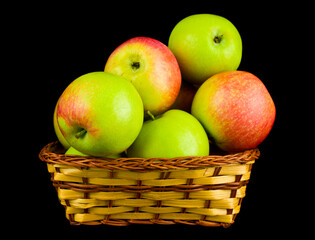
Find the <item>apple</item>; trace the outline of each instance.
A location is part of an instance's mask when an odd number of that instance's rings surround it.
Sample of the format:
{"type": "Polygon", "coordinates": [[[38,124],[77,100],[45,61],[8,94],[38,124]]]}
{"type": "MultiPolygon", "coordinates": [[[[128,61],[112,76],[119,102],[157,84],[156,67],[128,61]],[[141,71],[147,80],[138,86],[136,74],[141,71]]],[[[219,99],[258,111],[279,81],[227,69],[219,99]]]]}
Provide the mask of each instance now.
{"type": "MultiPolygon", "coordinates": [[[[65,153],[65,155],[70,155],[85,156],[90,156],[86,154],[85,154],[81,152],[80,152],[74,148],[72,147],[70,147],[65,153]]],[[[107,156],[107,158],[112,158],[114,159],[122,157],[123,154],[118,154],[111,156],[107,156]]]]}
{"type": "Polygon", "coordinates": [[[182,110],[172,109],[150,120],[145,121],[139,135],[135,141],[127,151],[127,156],[132,157],[149,158],[153,157],[162,158],[168,158],[190,156],[205,156],[209,155],[209,144],[207,135],[204,129],[197,119],[190,114],[182,110]]]}
{"type": "Polygon", "coordinates": [[[211,76],[219,72],[237,70],[240,64],[242,55],[242,41],[239,32],[231,22],[225,18],[217,15],[209,14],[197,14],[186,17],[175,26],[170,35],[168,46],[175,56],[179,64],[183,78],[188,81],[194,84],[200,85],[211,76]]]}
{"type": "Polygon", "coordinates": [[[178,95],[174,103],[171,107],[170,109],[179,109],[187,112],[190,113],[191,109],[191,105],[196,92],[198,88],[198,87],[184,81],[182,81],[181,87],[178,95]]]}
{"type": "Polygon", "coordinates": [[[181,73],[176,59],[172,52],[164,44],[157,40],[146,37],[135,37],[125,42],[116,48],[109,57],[106,63],[104,71],[122,76],[129,80],[137,89],[143,101],[145,112],[150,111],[154,116],[162,113],[169,109],[174,102],[179,92],[181,83],[181,73]]]}
{"type": "Polygon", "coordinates": [[[85,156],[90,156],[79,151],[72,147],[68,147],[70,148],[65,152],[65,155],[70,155],[85,156]]]}
{"type": "Polygon", "coordinates": [[[142,100],[139,94],[133,85],[123,77],[103,72],[92,72],[79,77],[68,86],[60,97],[57,109],[57,119],[60,130],[67,142],[73,147],[79,151],[87,155],[103,157],[117,154],[123,152],[131,145],[138,135],[143,124],[144,113],[142,100]]]}
{"type": "Polygon", "coordinates": [[[199,120],[218,147],[227,152],[236,152],[257,147],[267,136],[271,130],[275,119],[276,109],[273,101],[268,91],[262,81],[254,75],[248,72],[240,71],[230,71],[217,74],[211,77],[201,85],[194,98],[192,105],[192,114],[199,120]]]}
{"type": "Polygon", "coordinates": [[[66,150],[70,148],[70,145],[66,140],[62,134],[59,128],[59,126],[57,120],[57,108],[59,100],[58,100],[57,104],[56,104],[53,116],[53,124],[55,133],[58,139],[61,144],[66,150]]]}

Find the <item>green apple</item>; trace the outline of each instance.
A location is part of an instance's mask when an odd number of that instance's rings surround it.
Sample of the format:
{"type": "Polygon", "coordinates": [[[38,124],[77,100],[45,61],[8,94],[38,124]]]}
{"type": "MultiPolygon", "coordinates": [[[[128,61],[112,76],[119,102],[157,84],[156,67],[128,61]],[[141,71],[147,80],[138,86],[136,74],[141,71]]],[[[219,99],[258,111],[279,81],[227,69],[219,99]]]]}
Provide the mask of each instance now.
{"type": "Polygon", "coordinates": [[[54,113],[53,116],[53,124],[55,133],[58,139],[61,144],[66,150],[70,148],[70,145],[66,140],[62,134],[59,128],[57,120],[57,106],[59,101],[58,101],[55,107],[54,113]]]}
{"type": "Polygon", "coordinates": [[[154,115],[158,115],[168,110],[174,102],[179,92],[181,83],[181,74],[178,63],[174,55],[167,46],[158,40],[146,37],[136,37],[126,41],[116,48],[107,60],[104,71],[123,76],[131,82],[136,88],[142,98],[145,112],[149,111],[154,115]]]}
{"type": "Polygon", "coordinates": [[[75,80],[68,86],[60,97],[57,109],[57,119],[60,130],[67,142],[77,150],[87,155],[104,157],[114,155],[123,152],[131,145],[138,135],[143,124],[144,113],[142,100],[139,94],[133,85],[123,77],[103,72],[93,72],[81,76],[75,80]]]}
{"type": "Polygon", "coordinates": [[[206,80],[213,75],[220,72],[235,70],[239,67],[242,55],[242,41],[239,32],[230,21],[223,17],[211,14],[196,14],[185,18],[178,23],[173,29],[169,38],[168,46],[174,54],[178,62],[184,79],[194,84],[200,85],[206,80]]]}
{"type": "Polygon", "coordinates": [[[128,157],[134,157],[149,158],[153,157],[164,158],[168,158],[190,156],[205,156],[209,155],[209,144],[207,135],[204,129],[197,119],[190,114],[182,110],[172,109],[158,116],[154,119],[145,121],[139,135],[135,141],[127,151],[128,157]]]}
{"type": "Polygon", "coordinates": [[[65,153],[65,155],[70,155],[85,156],[90,156],[79,151],[72,147],[70,147],[65,153]]]}
{"type": "MultiPolygon", "coordinates": [[[[72,147],[70,147],[65,153],[65,155],[70,155],[85,156],[90,156],[79,151],[72,147]]],[[[111,156],[106,156],[109,158],[115,158],[113,159],[119,158],[123,156],[123,154],[118,154],[111,156]]]]}

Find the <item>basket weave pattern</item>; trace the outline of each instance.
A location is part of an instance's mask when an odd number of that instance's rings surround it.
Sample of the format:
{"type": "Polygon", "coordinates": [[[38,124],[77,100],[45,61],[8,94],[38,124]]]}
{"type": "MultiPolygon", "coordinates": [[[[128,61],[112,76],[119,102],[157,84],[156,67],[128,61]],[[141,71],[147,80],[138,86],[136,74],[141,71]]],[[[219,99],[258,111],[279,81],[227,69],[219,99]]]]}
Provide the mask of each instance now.
{"type": "Polygon", "coordinates": [[[214,226],[220,226],[227,227],[231,225],[240,209],[242,200],[245,196],[246,188],[253,164],[260,154],[258,149],[254,149],[235,154],[200,157],[185,157],[168,159],[154,158],[147,159],[137,158],[124,158],[114,159],[63,155],[64,151],[58,142],[47,144],[39,154],[40,159],[47,163],[48,169],[52,177],[52,182],[57,191],[61,203],[66,209],[66,216],[73,225],[85,224],[90,225],[105,224],[109,225],[124,226],[134,223],[143,224],[173,224],[180,223],[193,225],[214,226]]]}

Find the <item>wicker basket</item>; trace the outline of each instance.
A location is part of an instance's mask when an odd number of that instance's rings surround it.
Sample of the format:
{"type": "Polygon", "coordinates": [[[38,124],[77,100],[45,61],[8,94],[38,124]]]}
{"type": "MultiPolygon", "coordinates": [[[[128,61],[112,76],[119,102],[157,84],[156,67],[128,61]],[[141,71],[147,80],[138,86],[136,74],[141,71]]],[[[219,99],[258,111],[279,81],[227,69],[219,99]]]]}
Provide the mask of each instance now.
{"type": "Polygon", "coordinates": [[[65,206],[66,216],[72,225],[94,225],[103,224],[121,226],[132,224],[174,224],[178,223],[194,225],[229,227],[234,221],[246,192],[246,186],[249,180],[252,166],[260,154],[259,149],[254,149],[235,154],[225,155],[216,155],[204,157],[185,157],[168,159],[154,158],[147,159],[135,158],[125,158],[113,159],[64,155],[64,150],[58,142],[53,142],[44,147],[39,155],[40,159],[47,163],[48,169],[52,176],[52,182],[57,191],[61,204],[65,206]]]}

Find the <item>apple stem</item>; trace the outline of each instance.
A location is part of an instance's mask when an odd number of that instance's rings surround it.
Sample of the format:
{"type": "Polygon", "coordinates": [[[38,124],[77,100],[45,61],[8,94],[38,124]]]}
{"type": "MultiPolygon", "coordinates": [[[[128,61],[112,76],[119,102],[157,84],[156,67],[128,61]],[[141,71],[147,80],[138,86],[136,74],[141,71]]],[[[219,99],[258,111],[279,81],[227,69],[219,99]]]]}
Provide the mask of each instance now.
{"type": "Polygon", "coordinates": [[[75,134],[75,136],[77,139],[84,136],[87,132],[86,129],[82,128],[80,131],[75,134]]]}
{"type": "Polygon", "coordinates": [[[155,118],[153,114],[149,111],[147,111],[147,114],[152,118],[150,119],[155,120],[155,118]]]}

